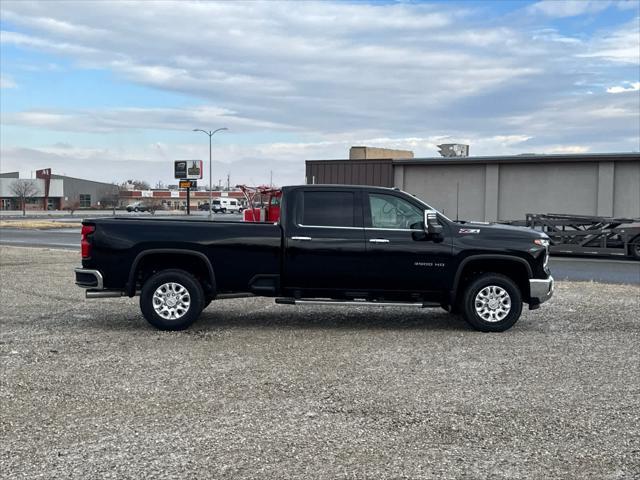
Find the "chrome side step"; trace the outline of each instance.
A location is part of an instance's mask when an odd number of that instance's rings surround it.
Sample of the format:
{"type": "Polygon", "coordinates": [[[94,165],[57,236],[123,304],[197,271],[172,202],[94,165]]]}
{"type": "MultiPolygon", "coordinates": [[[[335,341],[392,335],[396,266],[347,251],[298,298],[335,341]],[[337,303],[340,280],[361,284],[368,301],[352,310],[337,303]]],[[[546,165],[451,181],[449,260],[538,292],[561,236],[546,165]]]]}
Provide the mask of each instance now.
{"type": "Polygon", "coordinates": [[[286,305],[301,305],[346,306],[364,306],[387,307],[400,307],[423,308],[439,308],[441,304],[434,302],[400,302],[353,300],[310,299],[304,299],[290,298],[276,298],[274,303],[286,305]]]}
{"type": "Polygon", "coordinates": [[[89,299],[107,298],[127,296],[125,292],[117,290],[86,290],[86,298],[89,299]]]}
{"type": "Polygon", "coordinates": [[[231,299],[244,298],[254,297],[255,295],[251,293],[233,293],[231,294],[222,294],[216,295],[215,300],[231,299]]]}

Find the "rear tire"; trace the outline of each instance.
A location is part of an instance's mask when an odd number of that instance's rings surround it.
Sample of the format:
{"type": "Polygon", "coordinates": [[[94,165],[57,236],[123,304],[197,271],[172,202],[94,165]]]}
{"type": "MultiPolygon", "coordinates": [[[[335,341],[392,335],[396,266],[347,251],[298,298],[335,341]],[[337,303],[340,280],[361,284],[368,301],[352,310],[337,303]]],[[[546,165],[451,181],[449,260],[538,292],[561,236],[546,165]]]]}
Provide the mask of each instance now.
{"type": "Polygon", "coordinates": [[[179,269],[167,269],[159,272],[150,277],[143,285],[140,298],[140,307],[144,316],[149,323],[158,329],[174,331],[186,329],[198,318],[204,307],[204,295],[202,287],[196,278],[187,272],[179,269]]]}
{"type": "Polygon", "coordinates": [[[522,310],[522,296],[520,290],[513,280],[503,275],[495,273],[487,273],[479,276],[467,286],[462,297],[461,310],[466,321],[477,330],[484,332],[502,332],[512,327],[520,317],[522,310]]]}

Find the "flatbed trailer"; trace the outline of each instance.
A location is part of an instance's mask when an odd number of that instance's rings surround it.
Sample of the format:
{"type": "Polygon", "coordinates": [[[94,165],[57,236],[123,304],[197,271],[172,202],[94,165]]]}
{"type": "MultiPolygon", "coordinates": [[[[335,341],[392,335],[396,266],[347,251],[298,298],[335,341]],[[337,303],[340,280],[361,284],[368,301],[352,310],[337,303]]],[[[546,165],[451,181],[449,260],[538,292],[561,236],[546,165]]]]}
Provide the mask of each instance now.
{"type": "Polygon", "coordinates": [[[552,240],[551,253],[586,255],[601,255],[623,257],[629,257],[640,261],[640,219],[574,215],[556,214],[526,214],[525,226],[536,230],[545,232],[552,240]]]}

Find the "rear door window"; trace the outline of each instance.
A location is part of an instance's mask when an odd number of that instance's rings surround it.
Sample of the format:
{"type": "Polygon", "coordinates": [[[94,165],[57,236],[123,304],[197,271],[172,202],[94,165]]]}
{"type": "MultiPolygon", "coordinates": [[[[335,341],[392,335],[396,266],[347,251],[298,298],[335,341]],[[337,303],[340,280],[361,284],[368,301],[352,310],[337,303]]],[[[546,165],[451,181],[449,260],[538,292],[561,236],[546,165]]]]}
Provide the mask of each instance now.
{"type": "Polygon", "coordinates": [[[301,215],[298,215],[298,224],[305,226],[346,227],[356,227],[355,210],[355,196],[353,192],[328,191],[303,191],[301,206],[302,210],[301,215]]]}

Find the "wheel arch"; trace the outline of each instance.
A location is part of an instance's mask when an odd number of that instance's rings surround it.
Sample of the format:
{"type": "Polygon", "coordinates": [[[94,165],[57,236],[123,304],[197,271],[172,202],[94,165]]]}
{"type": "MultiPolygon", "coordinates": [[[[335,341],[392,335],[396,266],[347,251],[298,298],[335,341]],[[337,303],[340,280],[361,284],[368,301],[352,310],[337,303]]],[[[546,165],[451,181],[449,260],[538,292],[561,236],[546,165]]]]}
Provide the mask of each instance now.
{"type": "Polygon", "coordinates": [[[640,260],[640,256],[637,255],[634,249],[636,245],[640,245],[640,233],[638,233],[638,234],[634,236],[628,241],[627,246],[627,255],[632,258],[638,260],[640,260]]]}
{"type": "Polygon", "coordinates": [[[512,279],[516,283],[520,290],[524,301],[528,302],[530,299],[529,279],[533,277],[533,272],[529,263],[523,258],[509,255],[489,254],[479,254],[470,256],[463,259],[460,263],[454,277],[453,288],[450,293],[450,301],[453,306],[461,296],[461,290],[471,278],[478,273],[497,273],[505,275],[512,279]]]}
{"type": "Polygon", "coordinates": [[[151,249],[140,252],[135,258],[130,269],[126,289],[127,296],[135,296],[138,276],[146,268],[152,270],[155,268],[167,269],[172,268],[182,269],[196,275],[201,282],[206,293],[215,293],[216,283],[214,269],[208,257],[201,252],[193,250],[183,249],[151,249]]]}

